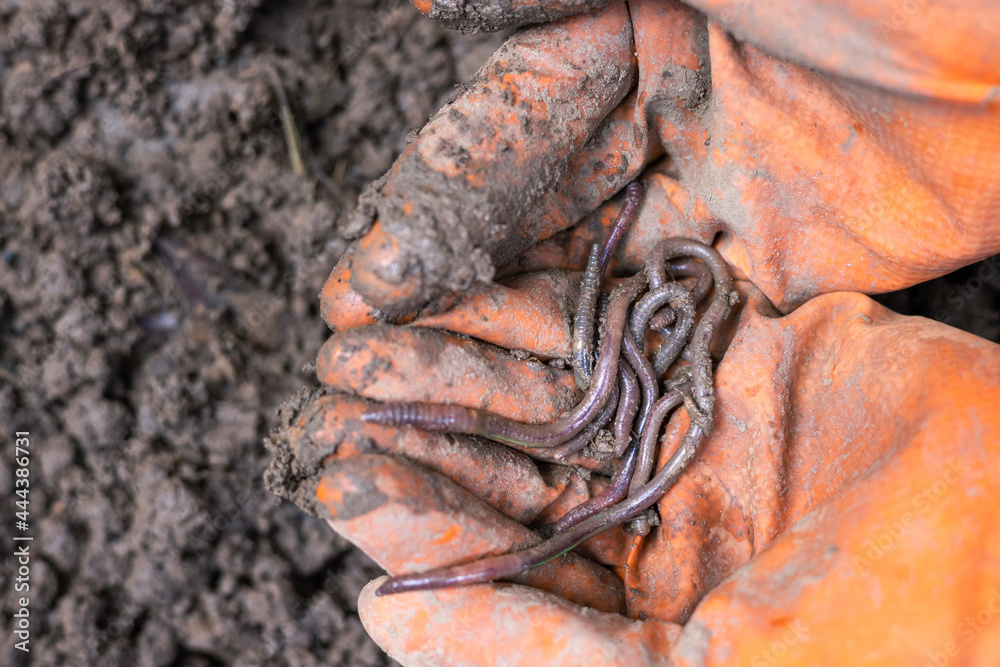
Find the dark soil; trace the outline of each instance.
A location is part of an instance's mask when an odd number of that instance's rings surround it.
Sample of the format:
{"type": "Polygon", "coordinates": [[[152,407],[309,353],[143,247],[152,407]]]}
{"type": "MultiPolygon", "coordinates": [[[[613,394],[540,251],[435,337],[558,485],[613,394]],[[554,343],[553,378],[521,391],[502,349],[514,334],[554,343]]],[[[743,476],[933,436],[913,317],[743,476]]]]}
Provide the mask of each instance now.
{"type": "Polygon", "coordinates": [[[0,433],[0,497],[5,508],[0,553],[0,605],[4,618],[0,664],[77,665],[380,665],[392,662],[367,637],[355,611],[358,590],[380,570],[318,520],[266,493],[260,478],[270,459],[261,442],[277,421],[276,407],[303,384],[315,382],[310,366],[327,333],[318,311],[318,291],[346,245],[338,230],[364,185],[387,170],[408,135],[441,106],[457,82],[468,78],[500,42],[498,36],[462,36],[422,19],[404,0],[129,2],[0,1],[0,433]],[[14,649],[13,467],[15,430],[30,430],[30,573],[31,654],[14,649]],[[280,95],[285,94],[302,136],[305,176],[294,172],[280,118],[280,95]]]}
{"type": "MultiPolygon", "coordinates": [[[[302,385],[314,383],[311,365],[327,333],[318,312],[318,291],[346,244],[340,230],[363,187],[387,169],[411,130],[420,126],[499,44],[498,36],[462,36],[422,19],[402,0],[156,2],[0,0],[0,434],[0,488],[5,520],[0,546],[0,604],[4,617],[0,663],[51,665],[383,665],[391,662],[367,637],[356,614],[357,593],[380,570],[316,519],[266,493],[260,478],[270,459],[261,442],[277,422],[276,407],[302,385]],[[16,651],[10,620],[15,608],[13,441],[16,430],[30,431],[31,611],[31,654],[16,651]],[[302,135],[305,175],[294,173],[279,113],[285,94],[302,135]]],[[[920,312],[1000,341],[1000,267],[984,264],[926,287],[887,297],[888,303],[907,312],[920,312]]]]}

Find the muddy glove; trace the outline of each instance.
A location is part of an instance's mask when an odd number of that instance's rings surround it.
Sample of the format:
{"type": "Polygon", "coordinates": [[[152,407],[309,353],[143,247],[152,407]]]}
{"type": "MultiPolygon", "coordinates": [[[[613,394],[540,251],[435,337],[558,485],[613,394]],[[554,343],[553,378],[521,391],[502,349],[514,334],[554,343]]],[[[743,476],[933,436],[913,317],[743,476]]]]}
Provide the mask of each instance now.
{"type": "MultiPolygon", "coordinates": [[[[1000,346],[926,319],[897,316],[860,294],[821,295],[782,318],[755,287],[741,283],[743,306],[725,356],[716,370],[716,425],[691,464],[657,506],[661,522],[633,552],[633,538],[618,527],[599,535],[572,552],[509,582],[375,597],[381,579],[367,586],[358,604],[365,626],[379,644],[405,665],[584,664],[922,664],[961,655],[963,664],[988,664],[1000,652],[1000,552],[991,536],[997,518],[1000,417],[1000,346]]],[[[608,477],[545,463],[488,441],[363,423],[367,400],[328,393],[289,415],[288,437],[302,503],[395,574],[418,572],[530,547],[542,539],[522,524],[541,529],[608,485],[608,477]]],[[[488,346],[435,330],[375,325],[342,332],[328,342],[320,357],[320,378],[330,386],[382,400],[438,398],[533,422],[563,406],[573,386],[571,373],[504,356],[488,346]]],[[[666,425],[659,466],[675,448],[688,421],[683,409],[666,425]]]]}
{"type": "MultiPolygon", "coordinates": [[[[454,309],[419,321],[545,358],[567,356],[570,275],[537,271],[581,268],[591,241],[599,240],[619,203],[600,204],[641,172],[648,188],[638,221],[616,259],[619,274],[637,270],[656,241],[676,235],[711,241],[740,272],[743,306],[717,374],[716,425],[694,462],[657,506],[663,522],[640,546],[616,528],[567,555],[507,583],[374,598],[371,586],[360,601],[363,619],[375,639],[406,664],[640,664],[664,662],[774,664],[779,660],[899,663],[985,660],[998,650],[998,553],[986,536],[998,513],[987,499],[996,494],[998,374],[996,346],[925,320],[896,317],[860,295],[821,294],[837,290],[881,291],[915,283],[997,251],[998,235],[988,216],[997,198],[996,64],[985,45],[996,22],[966,9],[941,21],[936,9],[895,19],[892,6],[823,6],[704,8],[712,19],[680,4],[632,2],[515,35],[453,103],[429,122],[389,173],[366,194],[354,223],[358,233],[375,225],[336,269],[323,293],[324,316],[338,332],[320,354],[319,375],[329,387],[378,400],[416,400],[472,405],[523,421],[547,422],[578,400],[571,373],[509,356],[477,341],[424,327],[363,326],[376,318],[461,301],[454,309]]],[[[544,526],[606,486],[608,469],[552,466],[481,440],[363,424],[364,399],[308,395],[288,416],[283,465],[276,468],[301,503],[322,515],[396,575],[531,546],[541,538],[523,525],[544,526]]],[[[664,457],[674,449],[687,420],[683,409],[665,427],[664,457]]]]}
{"type": "MultiPolygon", "coordinates": [[[[374,225],[357,247],[350,285],[372,306],[390,314],[419,307],[451,290],[466,290],[537,243],[583,218],[655,161],[660,175],[651,182],[645,211],[660,218],[662,234],[718,241],[716,246],[784,313],[816,294],[841,290],[886,292],[938,276],[996,252],[1000,238],[994,219],[1000,188],[996,173],[1000,154],[1000,51],[1000,8],[994,3],[846,3],[643,2],[621,4],[519,33],[507,42],[453,101],[430,120],[387,173],[364,196],[348,231],[359,234],[374,225]]],[[[484,22],[497,13],[478,12],[484,22]]]]}

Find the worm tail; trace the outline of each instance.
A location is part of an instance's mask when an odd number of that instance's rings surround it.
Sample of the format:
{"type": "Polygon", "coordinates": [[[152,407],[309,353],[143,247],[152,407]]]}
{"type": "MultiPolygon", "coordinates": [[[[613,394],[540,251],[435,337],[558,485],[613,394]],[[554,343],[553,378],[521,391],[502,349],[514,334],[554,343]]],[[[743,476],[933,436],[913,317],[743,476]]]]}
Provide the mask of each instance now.
{"type": "Polygon", "coordinates": [[[459,406],[450,406],[437,404],[416,402],[394,402],[373,406],[361,415],[361,421],[389,426],[412,426],[432,431],[442,432],[475,433],[480,421],[475,411],[459,406]]]}

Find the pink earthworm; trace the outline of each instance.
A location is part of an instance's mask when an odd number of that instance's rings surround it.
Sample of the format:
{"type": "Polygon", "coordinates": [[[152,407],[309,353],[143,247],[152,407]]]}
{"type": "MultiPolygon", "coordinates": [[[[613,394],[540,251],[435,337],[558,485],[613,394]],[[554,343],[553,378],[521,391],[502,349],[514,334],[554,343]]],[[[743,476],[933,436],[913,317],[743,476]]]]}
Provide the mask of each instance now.
{"type": "Polygon", "coordinates": [[[613,225],[611,233],[605,243],[603,249],[596,243],[592,246],[579,291],[576,312],[574,319],[571,360],[577,385],[581,389],[586,389],[590,382],[594,361],[593,357],[595,312],[602,279],[606,273],[610,258],[616,249],[627,228],[631,225],[639,205],[643,188],[637,181],[626,186],[626,200],[613,225]]]}
{"type": "MultiPolygon", "coordinates": [[[[655,402],[643,410],[638,431],[640,442],[627,450],[622,466],[604,491],[564,516],[553,528],[550,538],[526,550],[467,563],[388,579],[375,593],[379,595],[484,582],[509,577],[549,561],[611,526],[635,519],[655,504],[671,487],[695,455],[699,444],[711,430],[714,419],[714,392],[712,384],[712,345],[737,298],[728,269],[719,255],[711,248],[700,243],[681,239],[670,239],[655,247],[645,272],[629,280],[612,295],[601,336],[601,351],[594,379],[581,406],[598,403],[587,399],[602,382],[608,384],[611,374],[605,371],[618,368],[620,351],[644,383],[644,404],[650,396],[655,402]],[[649,362],[639,350],[632,336],[624,332],[628,307],[648,280],[652,284],[656,271],[651,266],[663,267],[666,261],[675,257],[695,257],[707,266],[714,281],[715,293],[708,308],[694,329],[689,346],[692,398],[682,397],[685,392],[673,386],[662,399],[655,400],[659,386],[648,387],[649,362]],[[690,424],[679,445],[665,465],[646,483],[653,466],[661,423],[682,399],[690,419],[690,424]]],[[[428,423],[435,430],[460,430],[451,427],[467,425],[462,416],[447,412],[431,413],[422,422],[420,416],[386,421],[384,415],[367,420],[382,423],[428,423]]],[[[579,409],[557,424],[575,423],[589,409],[579,409]]],[[[648,525],[639,517],[638,531],[648,531],[648,525]]],[[[590,420],[601,408],[594,408],[588,412],[590,420]]],[[[573,435],[583,429],[582,420],[573,435]]],[[[529,426],[508,421],[518,427],[529,426]]],[[[476,415],[490,415],[477,410],[476,415]]]]}
{"type": "Polygon", "coordinates": [[[424,572],[390,577],[376,591],[376,596],[486,582],[510,577],[550,561],[610,527],[632,519],[656,503],[670,488],[693,458],[705,433],[701,426],[692,421],[676,451],[650,482],[622,501],[587,518],[575,525],[526,550],[477,560],[469,563],[432,569],[424,572]]]}
{"type": "Polygon", "coordinates": [[[371,408],[360,416],[363,421],[392,426],[412,425],[426,430],[480,435],[497,441],[528,447],[550,447],[561,444],[579,433],[602,409],[610,397],[616,378],[621,345],[628,308],[646,282],[641,273],[617,287],[611,297],[602,330],[599,358],[592,380],[581,402],[560,420],[546,424],[524,424],[480,409],[417,402],[413,403],[393,402],[371,408]]]}
{"type": "Polygon", "coordinates": [[[639,383],[631,366],[626,360],[619,365],[620,399],[612,429],[615,445],[615,457],[621,457],[624,453],[631,440],[631,430],[639,409],[640,394],[639,383]]]}

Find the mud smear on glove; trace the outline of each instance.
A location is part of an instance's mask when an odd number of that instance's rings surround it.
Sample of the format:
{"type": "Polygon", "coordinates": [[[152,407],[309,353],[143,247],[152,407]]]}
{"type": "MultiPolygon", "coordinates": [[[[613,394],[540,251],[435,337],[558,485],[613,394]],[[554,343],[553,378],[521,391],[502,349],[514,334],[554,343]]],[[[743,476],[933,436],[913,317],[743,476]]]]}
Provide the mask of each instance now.
{"type": "MultiPolygon", "coordinates": [[[[329,464],[372,453],[395,455],[421,465],[450,479],[508,518],[520,524],[531,524],[537,520],[550,521],[546,517],[553,505],[566,497],[569,488],[580,490],[590,477],[590,472],[577,466],[557,465],[536,461],[524,454],[490,441],[462,435],[443,435],[415,429],[395,429],[364,423],[359,417],[378,403],[359,396],[332,391],[325,388],[302,388],[280,407],[280,423],[264,443],[274,456],[264,476],[266,488],[279,497],[291,501],[308,513],[323,517],[323,513],[317,509],[317,490],[320,479],[329,464]]],[[[370,494],[369,498],[358,497],[343,507],[343,512],[362,514],[382,503],[380,494],[370,494]]],[[[597,464],[602,470],[613,466],[597,464]]],[[[573,457],[573,463],[580,462],[580,457],[573,457]]]]}
{"type": "Polygon", "coordinates": [[[546,23],[565,17],[585,12],[608,4],[608,0],[580,0],[568,3],[557,2],[527,3],[520,3],[510,0],[478,0],[457,2],[453,0],[433,0],[425,6],[418,7],[424,14],[448,27],[466,32],[494,32],[534,24],[546,23]]]}
{"type": "Polygon", "coordinates": [[[336,451],[336,444],[324,453],[311,446],[312,440],[306,436],[310,419],[308,409],[312,402],[325,393],[321,388],[303,388],[288,399],[278,408],[279,424],[263,442],[274,457],[264,474],[265,488],[276,496],[292,502],[310,515],[319,516],[316,507],[316,490],[321,461],[326,455],[336,451]]]}
{"type": "Polygon", "coordinates": [[[631,88],[635,74],[631,59],[632,31],[622,6],[571,20],[575,33],[562,29],[566,39],[560,41],[558,27],[541,37],[531,32],[521,33],[507,42],[460,93],[457,99],[433,116],[384,177],[370,186],[360,199],[358,209],[343,230],[346,236],[359,236],[371,228],[356,250],[351,286],[373,306],[391,314],[412,310],[450,291],[462,291],[493,278],[495,268],[516,256],[538,238],[538,230],[530,229],[528,210],[560,177],[576,147],[582,145],[631,88]],[[563,48],[571,35],[591,31],[592,40],[574,39],[572,48],[563,48]]]}
{"type": "MultiPolygon", "coordinates": [[[[279,407],[279,424],[264,443],[274,457],[264,474],[265,487],[276,496],[290,501],[309,514],[324,518],[317,506],[317,491],[324,463],[338,453],[354,455],[377,451],[376,443],[363,432],[363,425],[358,421],[346,419],[336,420],[334,428],[326,421],[329,402],[322,400],[329,392],[323,388],[303,388],[279,407]]],[[[343,496],[343,519],[362,515],[383,504],[384,498],[377,489],[363,486],[343,496]]]]}

